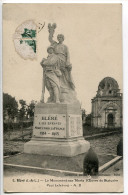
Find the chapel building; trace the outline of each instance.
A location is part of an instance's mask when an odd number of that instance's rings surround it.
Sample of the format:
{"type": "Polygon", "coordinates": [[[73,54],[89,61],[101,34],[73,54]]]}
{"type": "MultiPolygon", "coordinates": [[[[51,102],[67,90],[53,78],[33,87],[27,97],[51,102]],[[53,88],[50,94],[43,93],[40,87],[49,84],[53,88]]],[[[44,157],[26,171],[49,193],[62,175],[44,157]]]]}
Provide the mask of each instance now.
{"type": "Polygon", "coordinates": [[[91,124],[93,127],[102,128],[118,128],[122,127],[122,93],[120,93],[119,85],[115,79],[110,77],[106,77],[99,83],[98,90],[96,95],[92,100],[92,117],[91,124]]]}

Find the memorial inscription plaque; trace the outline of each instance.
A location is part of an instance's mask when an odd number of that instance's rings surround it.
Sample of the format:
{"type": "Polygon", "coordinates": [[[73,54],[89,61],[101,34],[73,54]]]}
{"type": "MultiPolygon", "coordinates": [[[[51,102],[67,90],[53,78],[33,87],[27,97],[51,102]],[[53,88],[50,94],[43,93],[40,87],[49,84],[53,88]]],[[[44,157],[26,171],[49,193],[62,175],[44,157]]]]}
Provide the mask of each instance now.
{"type": "Polygon", "coordinates": [[[65,138],[66,136],[66,115],[62,114],[36,114],[35,117],[33,132],[33,136],[40,137],[46,137],[61,138],[65,138]]]}

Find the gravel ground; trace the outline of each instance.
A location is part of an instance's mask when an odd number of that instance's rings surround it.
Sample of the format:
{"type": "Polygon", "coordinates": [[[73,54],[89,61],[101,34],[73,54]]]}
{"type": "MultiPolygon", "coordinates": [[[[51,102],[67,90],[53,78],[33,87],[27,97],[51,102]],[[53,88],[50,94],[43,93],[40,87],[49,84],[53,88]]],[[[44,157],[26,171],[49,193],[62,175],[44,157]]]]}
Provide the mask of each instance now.
{"type": "MultiPolygon", "coordinates": [[[[22,131],[12,131],[10,134],[10,139],[9,136],[9,132],[5,133],[3,142],[4,144],[4,156],[5,156],[21,152],[23,152],[23,150],[25,142],[31,139],[30,135],[25,136],[23,140],[22,141],[22,137],[19,136],[22,136],[22,131]],[[14,141],[15,140],[10,140],[13,139],[18,138],[16,137],[21,137],[19,138],[18,139],[14,141]]],[[[30,129],[26,129],[28,130],[24,130],[23,133],[24,134],[30,133],[33,131],[30,129]]]]}
{"type": "MultiPolygon", "coordinates": [[[[94,151],[98,154],[112,154],[116,155],[117,145],[122,135],[121,133],[119,134],[120,133],[112,135],[111,135],[94,139],[89,141],[94,151]]],[[[10,155],[10,153],[17,152],[23,152],[23,150],[25,142],[29,140],[30,138],[30,136],[29,135],[24,137],[24,140],[20,139],[16,141],[11,141],[6,139],[7,137],[7,133],[4,138],[4,155],[10,155]]],[[[21,135],[21,132],[17,134],[17,132],[12,132],[11,136],[12,138],[17,137],[21,135]]],[[[32,130],[28,130],[24,132],[26,133],[31,131],[32,130]]]]}
{"type": "MultiPolygon", "coordinates": [[[[23,154],[12,156],[10,158],[6,158],[4,159],[4,163],[11,164],[22,165],[26,166],[39,167],[51,169],[68,170],[66,171],[82,172],[83,170],[83,163],[86,153],[85,154],[81,154],[73,157],[65,157],[59,156],[45,155],[27,154],[23,153],[23,154]]],[[[108,162],[109,161],[113,159],[113,156],[111,155],[101,156],[103,155],[98,155],[99,162],[99,166],[101,166],[108,162]]]]}
{"type": "Polygon", "coordinates": [[[8,141],[14,139],[23,135],[24,134],[31,133],[32,131],[32,129],[25,129],[21,130],[14,130],[8,131],[4,133],[4,141],[8,141]]]}
{"type": "Polygon", "coordinates": [[[96,139],[90,140],[89,141],[92,147],[95,152],[100,154],[101,153],[108,154],[112,154],[116,155],[117,153],[117,146],[120,139],[122,135],[123,134],[113,134],[115,135],[104,136],[106,137],[101,137],[96,139]]]}
{"type": "Polygon", "coordinates": [[[23,152],[25,141],[4,141],[4,156],[5,156],[17,153],[22,152],[23,152]]]}

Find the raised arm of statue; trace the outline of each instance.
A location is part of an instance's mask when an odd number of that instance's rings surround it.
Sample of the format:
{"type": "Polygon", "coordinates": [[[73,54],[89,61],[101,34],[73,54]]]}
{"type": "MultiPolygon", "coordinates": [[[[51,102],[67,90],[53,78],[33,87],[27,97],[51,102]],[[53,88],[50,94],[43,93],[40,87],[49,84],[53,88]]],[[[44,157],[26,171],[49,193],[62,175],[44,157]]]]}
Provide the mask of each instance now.
{"type": "Polygon", "coordinates": [[[53,40],[53,35],[55,31],[56,26],[55,22],[54,24],[50,25],[52,24],[48,24],[49,37],[49,41],[51,44],[52,45],[57,44],[57,42],[53,40]]]}
{"type": "Polygon", "coordinates": [[[52,45],[57,44],[57,42],[53,40],[53,34],[51,33],[49,33],[49,41],[51,44],[52,45]]]}

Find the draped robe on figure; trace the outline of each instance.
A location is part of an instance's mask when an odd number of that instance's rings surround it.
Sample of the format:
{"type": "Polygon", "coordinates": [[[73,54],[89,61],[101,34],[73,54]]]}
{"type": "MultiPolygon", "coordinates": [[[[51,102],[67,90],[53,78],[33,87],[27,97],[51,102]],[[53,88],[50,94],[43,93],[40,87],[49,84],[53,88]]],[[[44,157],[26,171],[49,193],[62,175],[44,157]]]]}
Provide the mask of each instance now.
{"type": "Polygon", "coordinates": [[[72,71],[68,69],[68,66],[70,66],[70,58],[68,49],[66,45],[52,41],[51,46],[55,48],[54,49],[55,53],[58,57],[57,63],[59,68],[61,71],[62,75],[60,77],[60,101],[63,102],[68,103],[72,103],[78,101],[76,97],[75,86],[72,77],[71,72],[72,71]]]}

